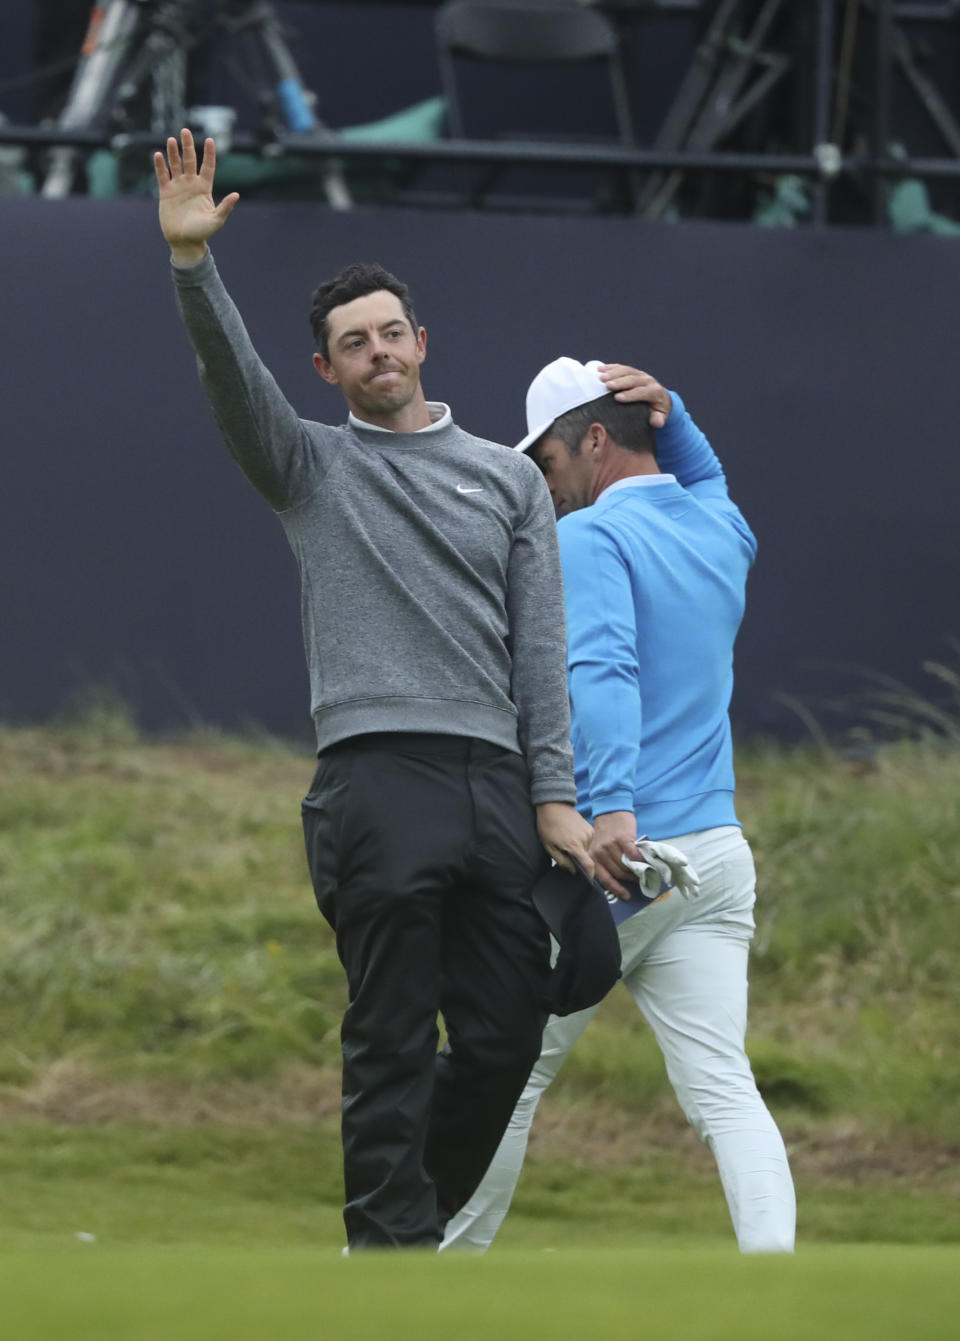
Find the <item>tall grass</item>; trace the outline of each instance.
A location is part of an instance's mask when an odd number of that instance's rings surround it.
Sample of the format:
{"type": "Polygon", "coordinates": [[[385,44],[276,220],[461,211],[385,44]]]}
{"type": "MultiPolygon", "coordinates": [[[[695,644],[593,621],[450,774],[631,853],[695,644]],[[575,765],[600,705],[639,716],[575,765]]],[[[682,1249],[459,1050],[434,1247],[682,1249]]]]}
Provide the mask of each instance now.
{"type": "Polygon", "coordinates": [[[86,728],[7,731],[0,740],[0,1002],[5,1026],[0,1051],[0,1077],[15,1084],[65,1055],[84,1056],[114,1074],[162,1074],[186,1079],[267,1075],[285,1061],[325,1062],[335,1058],[342,976],[328,935],[310,896],[298,830],[298,799],[309,783],[310,759],[207,735],[171,744],[149,744],[97,719],[86,728]]]}
{"type": "MultiPolygon", "coordinates": [[[[0,1006],[4,1023],[0,1078],[14,1084],[64,1055],[82,1056],[114,1075],[156,1075],[189,1079],[266,1077],[286,1063],[335,1066],[344,985],[329,930],[315,908],[302,853],[298,809],[312,770],[310,757],[205,733],[166,743],[143,741],[128,722],[98,717],[81,725],[0,732],[0,1006]]],[[[752,969],[758,1069],[770,1068],[770,1084],[821,1109],[838,1085],[836,1057],[849,1047],[845,1067],[869,1083],[869,1068],[901,1060],[919,1077],[932,1068],[950,1093],[958,1039],[954,1008],[960,878],[960,753],[922,742],[881,745],[868,769],[815,749],[762,747],[740,757],[738,806],[758,859],[759,893],[752,969]]],[[[605,1075],[620,1101],[644,1103],[659,1065],[634,1035],[631,1005],[614,1000],[574,1072],[592,1091],[605,1075]]]]}
{"type": "MultiPolygon", "coordinates": [[[[223,1149],[239,1151],[224,1132],[260,1131],[261,1180],[287,1190],[283,1224],[298,1223],[305,1179],[336,1201],[339,1024],[346,993],[331,934],[315,907],[302,851],[298,805],[313,772],[308,752],[201,731],[167,742],[143,739],[129,716],[101,707],[96,713],[48,727],[0,729],[0,1156],[8,1194],[32,1206],[30,1187],[15,1172],[35,1121],[47,1122],[62,1160],[81,1126],[104,1129],[86,1138],[105,1164],[111,1148],[140,1168],[143,1123],[182,1170],[192,1147],[201,1164],[189,1175],[201,1201],[220,1174],[211,1146],[190,1146],[189,1132],[220,1131],[223,1149]],[[293,1129],[290,1161],[275,1164],[272,1134],[293,1129]]],[[[796,1166],[817,1186],[858,1186],[857,1231],[865,1237],[892,1187],[913,1198],[914,1219],[900,1208],[901,1237],[920,1234],[924,1215],[948,1239],[946,1201],[960,1189],[956,1115],[960,1098],[960,1020],[955,1006],[960,893],[960,750],[929,738],[877,744],[868,758],[848,759],[826,747],[752,747],[739,758],[739,810],[759,862],[758,934],[752,959],[751,1054],[761,1087],[786,1132],[796,1166]]],[[[582,1217],[585,1185],[597,1206],[643,1204],[649,1221],[668,1231],[711,1191],[706,1223],[725,1234],[726,1219],[711,1162],[678,1115],[658,1051],[626,992],[618,989],[606,1002],[541,1107],[517,1209],[582,1217]]],[[[827,1238],[854,1213],[827,1200],[810,1222],[827,1238]]],[[[523,1236],[522,1213],[509,1233],[523,1236]]]]}

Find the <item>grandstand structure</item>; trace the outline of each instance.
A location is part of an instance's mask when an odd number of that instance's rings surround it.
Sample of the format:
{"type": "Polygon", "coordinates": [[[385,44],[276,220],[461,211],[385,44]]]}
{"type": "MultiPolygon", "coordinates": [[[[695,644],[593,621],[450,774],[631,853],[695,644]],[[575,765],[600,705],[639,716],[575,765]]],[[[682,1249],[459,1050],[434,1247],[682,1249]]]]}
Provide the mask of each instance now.
{"type": "Polygon", "coordinates": [[[0,144],[17,150],[36,189],[51,198],[90,190],[90,157],[107,152],[118,162],[114,190],[139,190],[156,139],[188,121],[203,133],[202,109],[227,107],[233,122],[231,146],[261,198],[322,198],[335,209],[361,203],[549,212],[626,213],[648,220],[683,218],[749,219],[780,224],[896,223],[913,201],[913,226],[946,231],[960,211],[960,0],[450,0],[394,0],[273,4],[258,0],[61,0],[55,7],[38,0],[15,15],[0,84],[0,144]],[[43,23],[44,10],[56,10],[56,26],[43,23]]]}

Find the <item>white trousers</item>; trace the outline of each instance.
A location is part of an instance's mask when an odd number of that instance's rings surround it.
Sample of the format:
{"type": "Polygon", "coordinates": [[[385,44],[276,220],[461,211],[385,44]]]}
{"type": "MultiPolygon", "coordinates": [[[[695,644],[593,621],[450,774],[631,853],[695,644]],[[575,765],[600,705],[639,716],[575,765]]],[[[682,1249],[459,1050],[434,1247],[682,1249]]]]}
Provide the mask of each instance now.
{"type": "MultiPolygon", "coordinates": [[[[796,1209],[794,1189],[783,1140],[757,1088],[745,1050],[748,950],[754,927],[755,870],[751,848],[736,825],[666,839],[686,853],[701,878],[701,897],[686,902],[675,890],[620,925],[624,982],[655,1035],[664,1057],[668,1076],[684,1113],[715,1157],[738,1243],[742,1252],[791,1252],[794,1248],[796,1209]]],[[[484,1180],[470,1201],[448,1224],[441,1248],[485,1252],[505,1219],[519,1177],[537,1104],[593,1015],[597,1007],[565,1017],[549,1017],[541,1053],[484,1180]]]]}

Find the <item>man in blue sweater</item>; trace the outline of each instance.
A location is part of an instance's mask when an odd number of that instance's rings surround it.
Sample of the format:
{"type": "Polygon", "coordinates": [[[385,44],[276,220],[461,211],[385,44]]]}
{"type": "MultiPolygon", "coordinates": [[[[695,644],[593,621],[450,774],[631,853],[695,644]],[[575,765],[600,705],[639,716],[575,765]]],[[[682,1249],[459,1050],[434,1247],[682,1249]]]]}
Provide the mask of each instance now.
{"type": "MultiPolygon", "coordinates": [[[[676,1095],[688,1118],[715,1156],[740,1248],[745,1252],[792,1252],[795,1232],[795,1196],[783,1140],[755,1085],[745,1048],[748,948],[754,929],[755,864],[736,815],[729,708],[734,642],[743,615],[746,578],[756,552],[754,536],[729,496],[721,464],[680,400],[648,375],[621,365],[583,364],[562,357],[540,371],[527,397],[528,434],[520,444],[542,468],[558,513],[568,639],[568,673],[579,810],[595,827],[591,850],[598,877],[609,891],[621,942],[624,982],[656,1035],[676,1095]],[[644,897],[623,863],[642,857],[637,841],[645,835],[677,847],[699,876],[700,897],[682,898],[680,884],[652,899],[644,897]]],[[[490,1244],[510,1206],[537,1103],[594,1013],[590,1010],[548,1021],[540,1056],[489,1171],[477,1192],[447,1227],[444,1245],[481,1251],[490,1244]]]]}

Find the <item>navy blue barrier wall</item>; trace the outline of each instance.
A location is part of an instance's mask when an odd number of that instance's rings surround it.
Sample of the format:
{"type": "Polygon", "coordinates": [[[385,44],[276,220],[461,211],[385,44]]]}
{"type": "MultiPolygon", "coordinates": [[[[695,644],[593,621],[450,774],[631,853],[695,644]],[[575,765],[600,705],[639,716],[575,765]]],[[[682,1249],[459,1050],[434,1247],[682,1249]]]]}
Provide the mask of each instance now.
{"type": "MultiPolygon", "coordinates": [[[[732,492],[758,533],[760,549],[739,649],[735,716],[744,727],[781,729],[789,722],[776,693],[826,694],[850,681],[815,661],[856,662],[923,685],[922,660],[950,655],[943,638],[960,632],[960,587],[957,339],[960,249],[955,242],[852,232],[766,232],[726,225],[644,226],[627,219],[543,219],[384,212],[336,216],[317,206],[241,205],[215,245],[218,262],[266,361],[302,415],[342,421],[341,402],[313,373],[307,313],[312,286],[351,259],[378,258],[409,281],[430,340],[424,379],[428,397],[450,400],[461,423],[480,434],[513,442],[521,433],[524,386],[538,367],[558,354],[635,360],[681,391],[726,464],[732,492]]],[[[2,301],[3,469],[0,491],[0,719],[44,718],[84,684],[109,683],[133,700],[150,727],[204,719],[232,726],[248,721],[305,737],[309,728],[295,567],[278,523],[225,454],[197,381],[192,356],[178,323],[151,201],[49,201],[0,200],[0,247],[5,260],[2,301]]]]}

